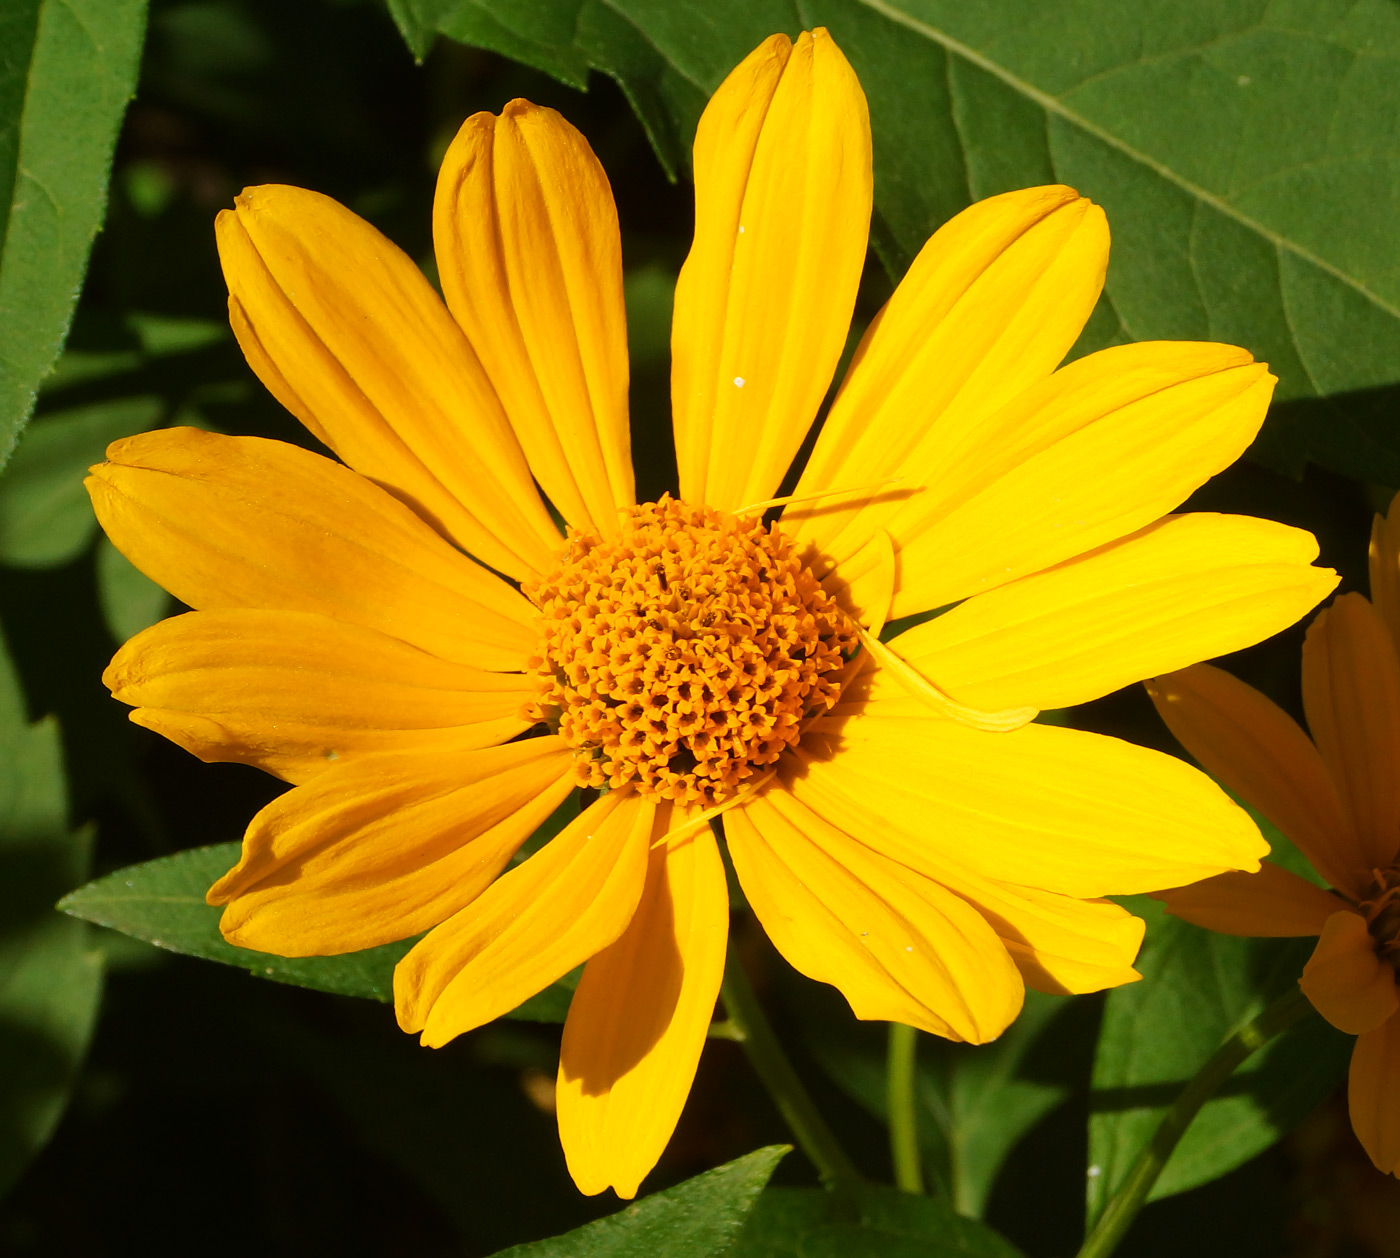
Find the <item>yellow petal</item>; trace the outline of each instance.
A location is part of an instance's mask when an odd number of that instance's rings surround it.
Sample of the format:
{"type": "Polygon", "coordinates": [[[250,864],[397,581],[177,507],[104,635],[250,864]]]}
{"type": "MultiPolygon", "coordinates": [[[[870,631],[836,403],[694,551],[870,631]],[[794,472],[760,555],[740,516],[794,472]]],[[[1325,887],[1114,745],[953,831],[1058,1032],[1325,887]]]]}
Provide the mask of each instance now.
{"type": "Polygon", "coordinates": [[[858,1018],[898,1021],[950,1039],[982,1044],[997,1037],[1019,1012],[1025,994],[1022,980],[997,934],[976,910],[935,881],[880,855],[775,788],[731,809],[724,818],[728,849],[749,902],[776,947],[798,971],[839,988],[858,1018]]]}
{"type": "Polygon", "coordinates": [[[1228,872],[1191,885],[1157,894],[1171,914],[1199,926],[1224,934],[1254,937],[1287,937],[1321,935],[1328,919],[1348,906],[1339,897],[1266,860],[1255,873],[1228,872]]]}
{"type": "Polygon", "coordinates": [[[833,568],[822,577],[823,588],[855,622],[876,635],[887,621],[895,590],[897,565],[893,544],[888,534],[881,530],[876,532],[857,553],[833,568]]]}
{"type": "Polygon", "coordinates": [[[1161,716],[1183,747],[1214,777],[1260,811],[1294,843],[1328,884],[1359,896],[1370,883],[1369,862],[1318,751],[1295,721],[1264,695],[1220,669],[1202,664],[1152,680],[1146,687],[1161,716]]]}
{"type": "Polygon", "coordinates": [[[957,492],[938,499],[919,495],[889,525],[901,552],[902,578],[895,614],[944,605],[1041,570],[1135,532],[1177,506],[1194,490],[1241,455],[1261,427],[1275,379],[1242,350],[1215,344],[1153,343],[1112,348],[1075,362],[1015,400],[987,423],[960,469],[966,479],[957,492]]]}
{"type": "Polygon", "coordinates": [[[446,154],[439,175],[433,213],[434,240],[444,297],[492,383],[541,487],[569,523],[616,533],[618,508],[634,504],[628,421],[628,365],[618,220],[607,178],[584,138],[556,112],[516,99],[497,116],[481,112],[466,120],[446,154]]]}
{"type": "Polygon", "coordinates": [[[1349,908],[1334,913],[1326,920],[1316,947],[1298,982],[1307,998],[1329,1022],[1343,1032],[1356,1035],[1371,1031],[1390,1019],[1400,1007],[1394,967],[1378,956],[1364,917],[1349,908]]]}
{"type": "Polygon", "coordinates": [[[615,941],[628,926],[641,897],[657,806],[655,797],[639,797],[625,788],[605,795],[532,857],[497,879],[483,894],[420,941],[396,967],[394,985],[399,1024],[405,1031],[421,1031],[424,1046],[437,1047],[506,1013],[615,941]]]}
{"type": "Polygon", "coordinates": [[[458,327],[412,260],[363,220],[327,197],[299,188],[271,185],[246,189],[215,222],[220,256],[229,290],[231,321],[250,364],[274,395],[349,465],[389,489],[455,542],[499,570],[519,578],[550,567],[561,540],[533,486],[528,466],[488,379],[458,327]]]}
{"type": "Polygon", "coordinates": [[[483,748],[506,741],[530,726],[518,713],[535,692],[526,675],[494,673],[440,659],[376,631],[308,613],[239,610],[197,612],[165,620],[132,638],[118,652],[102,678],[115,698],[136,708],[130,719],[168,737],[203,760],[250,763],[294,782],[305,782],[334,764],[372,752],[434,745],[447,729],[483,748]]]}
{"type": "Polygon", "coordinates": [[[231,943],[284,956],[324,955],[358,950],[414,935],[448,918],[480,894],[519,847],[566,797],[573,786],[570,751],[557,737],[542,737],[482,751],[444,734],[436,748],[368,755],[329,769],[312,782],[281,795],[252,819],[239,863],[209,890],[208,903],[226,905],[220,928],[231,943]]]}
{"type": "Polygon", "coordinates": [[[1307,632],[1303,649],[1302,685],[1304,708],[1315,743],[1336,784],[1367,859],[1367,870],[1391,865],[1400,849],[1400,712],[1400,660],[1386,627],[1370,603],[1359,594],[1344,594],[1315,619],[1307,632]]]}
{"type": "MultiPolygon", "coordinates": [[[[564,1027],[557,1091],[559,1133],[570,1171],[581,1192],[593,1194],[612,1186],[620,1198],[631,1198],[663,1152],[684,1106],[707,1035],[723,973],[727,939],[728,895],[724,871],[713,835],[706,828],[684,842],[658,845],[650,853],[646,886],[633,920],[621,937],[587,962],[564,1027]]],[[[667,824],[658,809],[658,825],[682,823],[678,810],[667,824]]]]}
{"type": "Polygon", "coordinates": [[[786,36],[772,36],[739,65],[718,89],[701,118],[695,141],[696,224],[694,242],[675,289],[672,391],[681,498],[730,511],[773,496],[815,415],[844,346],[865,256],[872,194],[871,140],[865,98],[853,71],[825,30],[818,29],[790,44],[786,36]]]}
{"type": "Polygon", "coordinates": [[[975,875],[948,862],[941,862],[941,881],[982,913],[1009,951],[1027,986],[1051,994],[1076,994],[1102,990],[1135,981],[1141,977],[1133,967],[1145,930],[1144,922],[1113,902],[1101,899],[1080,899],[975,875]]]}
{"type": "Polygon", "coordinates": [[[1178,886],[1233,868],[1255,868],[1268,849],[1251,820],[1208,777],[1176,758],[1097,734],[1035,723],[1001,734],[930,716],[880,716],[881,703],[869,702],[862,713],[821,720],[781,775],[795,795],[815,812],[894,858],[936,879],[946,862],[986,877],[1084,899],[1178,886]]]}
{"type": "Polygon", "coordinates": [[[985,459],[988,448],[978,436],[991,415],[1032,385],[1050,375],[1077,338],[1100,292],[1108,257],[1108,227],[1102,211],[1068,187],[1052,186],[1008,193],[981,201],[950,220],[930,239],[862,341],[800,481],[798,494],[871,483],[899,475],[902,483],[871,498],[796,506],[783,517],[788,528],[839,560],[855,552],[875,528],[886,527],[907,508],[927,510],[956,494],[966,458],[985,459]]]}
{"type": "Polygon", "coordinates": [[[1400,1175],[1400,1017],[1391,1017],[1388,1021],[1359,1037],[1353,1051],[1349,1074],[1349,1107],[1353,1130],[1377,1168],[1385,1173],[1400,1175]]]}
{"type": "Polygon", "coordinates": [[[1374,516],[1369,552],[1369,576],[1371,601],[1385,623],[1397,648],[1400,652],[1400,494],[1396,494],[1386,516],[1374,516]]]}
{"type": "Polygon", "coordinates": [[[892,645],[903,658],[955,700],[984,712],[1024,706],[1045,710],[1083,703],[1150,676],[1254,644],[1291,624],[1333,590],[1339,578],[1332,570],[1308,566],[1318,550],[1311,534],[1263,519],[1197,513],[1167,518],[1120,542],[965,601],[944,615],[902,634],[892,645]]]}
{"type": "Polygon", "coordinates": [[[363,477],[327,459],[280,442],[175,427],[114,442],[86,482],[99,520],[113,542],[139,569],[186,604],[199,610],[247,608],[315,613],[378,631],[445,659],[492,669],[520,669],[537,645],[534,607],[503,581],[456,551],[401,503],[363,477]]]}

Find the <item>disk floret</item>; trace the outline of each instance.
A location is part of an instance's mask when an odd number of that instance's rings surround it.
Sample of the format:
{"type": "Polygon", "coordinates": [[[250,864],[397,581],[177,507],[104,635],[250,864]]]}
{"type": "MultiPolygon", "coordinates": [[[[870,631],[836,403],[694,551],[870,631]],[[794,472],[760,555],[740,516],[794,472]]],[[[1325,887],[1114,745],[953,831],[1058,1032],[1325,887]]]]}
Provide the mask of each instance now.
{"type": "Polygon", "coordinates": [[[1400,864],[1375,872],[1372,895],[1358,906],[1367,914],[1368,928],[1375,942],[1378,955],[1389,962],[1400,972],[1400,864]]]}
{"type": "Polygon", "coordinates": [[[523,588],[541,614],[538,700],[527,715],[548,722],[575,748],[578,779],[585,786],[616,788],[631,783],[669,799],[708,805],[722,801],[771,764],[799,738],[805,722],[836,704],[840,674],[859,643],[855,628],[775,525],[665,498],[627,510],[618,535],[604,540],[597,532],[571,530],[567,552],[556,572],[523,588]]]}

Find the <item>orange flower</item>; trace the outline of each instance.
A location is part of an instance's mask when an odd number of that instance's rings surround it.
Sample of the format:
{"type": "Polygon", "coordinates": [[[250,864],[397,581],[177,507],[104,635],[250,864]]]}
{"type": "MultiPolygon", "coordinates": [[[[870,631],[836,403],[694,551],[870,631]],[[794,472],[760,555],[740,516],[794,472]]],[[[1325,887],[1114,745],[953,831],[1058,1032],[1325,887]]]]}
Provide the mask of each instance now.
{"type": "Polygon", "coordinates": [[[1171,913],[1212,930],[1246,936],[1320,936],[1299,984],[1316,1009],[1338,1029],[1357,1036],[1348,1082],[1352,1126],[1377,1168],[1400,1176],[1400,808],[1400,495],[1386,517],[1375,518],[1370,553],[1371,601],[1356,593],[1344,594],[1314,620],[1305,639],[1302,664],[1303,702],[1312,738],[1265,696],[1219,669],[1201,664],[1147,683],[1156,707],[1178,739],[1206,769],[1264,814],[1307,858],[1331,891],[1265,860],[1257,873],[1228,873],[1161,895],[1171,913]]]}
{"type": "Polygon", "coordinates": [[[723,811],[728,849],[749,902],[777,946],[801,972],[839,987],[859,1017],[901,1021],[956,1040],[992,1040],[1018,1014],[1025,986],[1088,992],[1129,981],[1143,925],[1104,897],[1255,866],[1264,848],[1255,826],[1207,777],[1172,757],[1031,718],[1269,636],[1334,588],[1310,534],[1248,517],[1164,514],[1243,451],[1260,427],[1274,379],[1242,349],[1163,342],[1115,347],[1056,370],[1097,301],[1108,259],[1102,211],[1065,186],[1010,193],[973,206],[933,236],[862,343],[792,496],[774,501],[841,358],[867,247],[872,178],[869,126],[861,86],[829,36],[769,39],[732,73],[708,105],[695,139],[696,234],[674,296],[673,397],[680,498],[637,505],[631,473],[619,227],[605,176],[583,139],[558,114],[520,102],[468,119],[443,160],[433,226],[445,304],[401,251],[337,203],[294,187],[249,188],[217,223],[235,333],[260,379],[343,463],[275,442],[175,429],[116,443],[89,482],[100,520],[124,554],[197,611],[154,627],[122,648],[106,679],[137,720],[206,759],[252,762],[296,784],[249,825],[241,862],[209,892],[232,943],[288,956],[345,952],[428,931],[396,970],[399,1023],[434,1047],[497,1017],[585,962],[564,1030],[557,1095],[561,1141],[579,1187],[631,1196],[670,1138],[696,1069],[725,965],[729,894],[711,819],[723,811]],[[522,844],[579,783],[606,792],[534,856],[509,868],[522,844]],[[882,645],[886,621],[954,603],[955,609],[882,645]]]}

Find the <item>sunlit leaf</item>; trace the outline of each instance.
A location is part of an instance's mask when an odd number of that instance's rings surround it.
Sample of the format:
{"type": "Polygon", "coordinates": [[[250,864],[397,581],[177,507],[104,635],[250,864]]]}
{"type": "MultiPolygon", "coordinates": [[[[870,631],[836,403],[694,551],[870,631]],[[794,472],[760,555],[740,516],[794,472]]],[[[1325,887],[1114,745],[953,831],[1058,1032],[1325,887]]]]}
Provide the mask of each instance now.
{"type": "Polygon", "coordinates": [[[618,1213],[555,1238],[505,1249],[495,1258],[660,1258],[714,1258],[741,1250],[733,1243],[779,1160],[788,1152],[787,1146],[769,1146],[628,1206],[618,1213]]]}
{"type": "Polygon", "coordinates": [[[122,115],[134,88],[146,17],[146,0],[8,0],[0,9],[0,467],[33,408],[37,387],[56,360],[68,328],[94,236],[102,220],[112,153],[122,115]]]}

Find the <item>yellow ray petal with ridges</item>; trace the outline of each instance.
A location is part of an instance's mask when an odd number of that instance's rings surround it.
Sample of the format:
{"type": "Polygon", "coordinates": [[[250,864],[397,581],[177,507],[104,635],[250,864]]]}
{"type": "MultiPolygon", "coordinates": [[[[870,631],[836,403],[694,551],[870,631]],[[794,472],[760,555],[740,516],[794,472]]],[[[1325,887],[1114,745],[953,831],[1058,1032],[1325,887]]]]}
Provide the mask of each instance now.
{"type": "Polygon", "coordinates": [[[694,241],[676,286],[672,342],[672,393],[681,498],[730,511],[774,495],[822,401],[844,346],[865,256],[872,195],[871,141],[865,98],[851,68],[824,29],[802,34],[793,45],[781,34],[766,41],[738,66],[717,90],[701,118],[695,142],[696,223],[694,241]]]}
{"type": "Polygon", "coordinates": [[[1221,933],[1250,937],[1297,937],[1321,935],[1328,919],[1348,906],[1338,896],[1267,860],[1253,873],[1229,872],[1183,887],[1155,894],[1171,914],[1199,926],[1221,933]]]}
{"type": "Polygon", "coordinates": [[[991,927],[976,910],[935,881],[882,856],[794,800],[779,800],[784,792],[776,787],[730,811],[725,819],[727,846],[748,900],[776,947],[798,971],[839,988],[858,1018],[899,1021],[951,1039],[983,1044],[1000,1035],[1020,1010],[1025,988],[1017,969],[991,927]]]}
{"type": "Polygon", "coordinates": [[[821,720],[784,768],[779,778],[812,810],[892,858],[936,879],[945,860],[984,876],[1083,899],[1175,887],[1232,868],[1254,869],[1268,848],[1251,819],[1205,775],[1176,758],[1098,734],[1034,723],[1007,733],[989,733],[937,717],[883,716],[873,701],[861,715],[821,720]]]}
{"type": "MultiPolygon", "coordinates": [[[[884,530],[877,530],[858,552],[824,574],[821,579],[825,590],[857,624],[877,636],[889,617],[897,580],[897,562],[892,540],[884,530]]],[[[810,554],[806,557],[816,572],[821,570],[821,557],[810,554]]]]}
{"type": "Polygon", "coordinates": [[[607,178],[585,139],[555,111],[515,99],[498,116],[481,112],[467,119],[446,153],[439,174],[433,212],[434,243],[444,298],[494,387],[540,486],[570,524],[615,534],[618,508],[634,504],[628,421],[628,362],[618,220],[607,178]]]}
{"type": "Polygon", "coordinates": [[[1311,533],[1252,517],[1196,513],[1169,517],[1122,541],[970,599],[935,619],[902,634],[890,644],[910,664],[956,701],[986,712],[1023,706],[1044,710],[1081,704],[1150,676],[1252,645],[1292,624],[1331,592],[1339,579],[1333,570],[1311,567],[1318,546],[1311,533]]]}
{"type": "Polygon", "coordinates": [[[1376,1167],[1384,1173],[1400,1175],[1400,1016],[1393,1016],[1380,1026],[1359,1036],[1354,1048],[1349,1071],[1348,1096],[1352,1128],[1376,1167]]]}
{"type": "Polygon", "coordinates": [[[350,466],[394,492],[454,541],[500,571],[519,578],[549,567],[560,540],[531,480],[528,467],[489,381],[457,325],[412,260],[370,225],[328,197],[296,187],[269,185],[246,189],[215,222],[220,255],[230,294],[231,321],[250,364],[275,396],[350,466]]]}
{"type": "Polygon", "coordinates": [[[448,918],[484,891],[520,846],[572,790],[571,753],[558,737],[545,737],[478,751],[447,731],[435,747],[370,755],[339,765],[272,801],[249,825],[239,863],[209,890],[208,903],[226,905],[220,928],[231,943],[284,956],[326,955],[354,951],[414,935],[448,918]]]}
{"type": "Polygon", "coordinates": [[[1258,691],[1219,668],[1202,664],[1151,680],[1146,687],[1161,717],[1184,748],[1213,776],[1261,812],[1293,842],[1327,883],[1357,897],[1369,886],[1371,866],[1326,767],[1311,740],[1289,715],[1258,691]]]}
{"type": "Polygon", "coordinates": [[[1400,494],[1396,494],[1385,516],[1379,515],[1374,516],[1368,556],[1370,599],[1389,631],[1398,653],[1400,653],[1400,494]]]}
{"type": "Polygon", "coordinates": [[[505,582],[458,552],[401,503],[363,477],[323,457],[280,442],[175,427],[114,442],[86,482],[99,521],[115,545],[139,569],[191,608],[213,611],[245,607],[320,614],[379,631],[445,659],[491,669],[521,669],[537,645],[533,606],[505,582]]]}
{"type": "Polygon", "coordinates": [[[420,1031],[423,1045],[438,1048],[467,1031],[500,1017],[612,943],[627,928],[641,897],[658,803],[654,797],[640,797],[625,787],[602,797],[532,857],[503,875],[465,909],[429,933],[396,967],[394,985],[398,1022],[405,1031],[420,1031]]]}
{"type": "Polygon", "coordinates": [[[987,423],[962,468],[964,498],[939,503],[930,492],[911,500],[889,525],[901,554],[901,585],[893,613],[898,616],[973,596],[1134,533],[1179,505],[1189,494],[1240,456],[1260,429],[1275,382],[1267,369],[1233,346],[1153,343],[1112,348],[1073,363],[1019,398],[987,423]]]}
{"type": "Polygon", "coordinates": [[[1302,659],[1302,686],[1304,709],[1314,741],[1338,789],[1366,857],[1368,869],[1388,867],[1400,849],[1400,669],[1400,659],[1386,627],[1370,603],[1358,593],[1340,595],[1331,606],[1315,618],[1305,638],[1302,659]]]}
{"type": "Polygon", "coordinates": [[[1371,1031],[1393,1017],[1400,1007],[1395,968],[1378,956],[1364,916],[1349,908],[1334,913],[1325,921],[1319,941],[1298,982],[1304,993],[1327,1021],[1345,1033],[1358,1035],[1371,1031]]]}
{"type": "Polygon", "coordinates": [[[433,745],[447,729],[484,747],[507,741],[530,726],[519,714],[535,690],[524,674],[494,673],[437,658],[377,631],[309,613],[238,609],[191,613],[162,621],[126,642],[102,677],[115,698],[136,708],[130,719],[171,739],[203,760],[250,763],[293,782],[305,782],[336,763],[372,752],[433,745]]]}
{"type": "Polygon", "coordinates": [[[797,504],[784,517],[789,529],[839,560],[857,551],[874,529],[891,527],[906,505],[932,510],[957,481],[962,456],[981,450],[979,432],[992,414],[1036,382],[1050,375],[1078,336],[1101,290],[1108,256],[1108,228],[1102,211],[1068,187],[1051,186],[1008,193],[981,201],[955,216],[929,240],[861,342],[796,491],[800,494],[901,476],[903,484],[863,500],[797,504]]]}
{"type": "MultiPolygon", "coordinates": [[[[560,1136],[571,1175],[583,1193],[594,1194],[611,1186],[620,1198],[631,1199],[664,1150],[685,1104],[711,1021],[723,973],[727,941],[728,895],[724,871],[713,835],[707,829],[678,844],[654,846],[650,852],[646,887],[633,920],[622,936],[587,963],[565,1022],[556,1095],[560,1136]]],[[[668,822],[673,828],[684,821],[678,808],[668,822]]],[[[658,809],[658,829],[666,821],[658,809]]]]}

